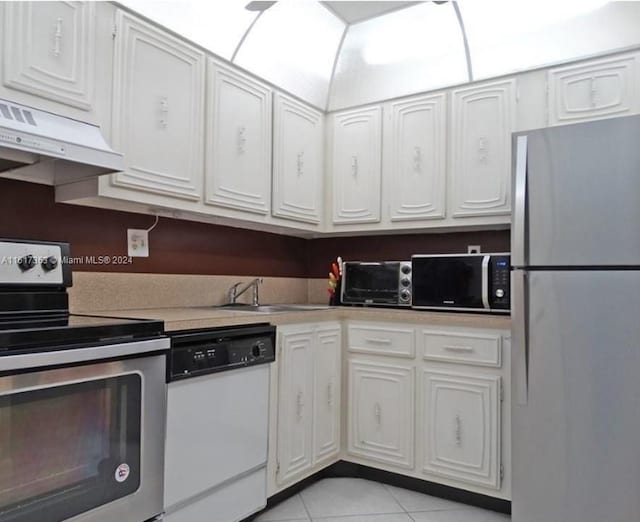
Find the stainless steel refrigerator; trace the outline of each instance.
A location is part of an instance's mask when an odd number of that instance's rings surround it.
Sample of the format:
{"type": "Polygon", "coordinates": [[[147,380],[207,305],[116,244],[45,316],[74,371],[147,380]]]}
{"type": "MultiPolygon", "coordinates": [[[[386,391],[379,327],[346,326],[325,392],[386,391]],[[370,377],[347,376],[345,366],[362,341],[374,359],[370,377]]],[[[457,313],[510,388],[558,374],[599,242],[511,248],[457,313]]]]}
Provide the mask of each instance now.
{"type": "Polygon", "coordinates": [[[610,119],[514,134],[514,211],[512,227],[512,354],[513,522],[640,522],[640,116],[610,119]]]}

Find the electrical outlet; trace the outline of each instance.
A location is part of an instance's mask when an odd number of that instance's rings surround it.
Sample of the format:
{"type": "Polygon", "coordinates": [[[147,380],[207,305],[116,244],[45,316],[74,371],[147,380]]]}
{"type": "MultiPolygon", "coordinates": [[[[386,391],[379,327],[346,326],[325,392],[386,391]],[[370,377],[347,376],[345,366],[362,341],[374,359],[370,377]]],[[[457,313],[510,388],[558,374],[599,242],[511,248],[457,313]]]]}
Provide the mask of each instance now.
{"type": "Polygon", "coordinates": [[[132,257],[149,257],[149,246],[148,231],[140,229],[127,229],[128,251],[128,255],[132,257]]]}
{"type": "Polygon", "coordinates": [[[467,253],[470,254],[477,254],[481,253],[481,246],[479,245],[468,245],[467,248],[467,253]]]}

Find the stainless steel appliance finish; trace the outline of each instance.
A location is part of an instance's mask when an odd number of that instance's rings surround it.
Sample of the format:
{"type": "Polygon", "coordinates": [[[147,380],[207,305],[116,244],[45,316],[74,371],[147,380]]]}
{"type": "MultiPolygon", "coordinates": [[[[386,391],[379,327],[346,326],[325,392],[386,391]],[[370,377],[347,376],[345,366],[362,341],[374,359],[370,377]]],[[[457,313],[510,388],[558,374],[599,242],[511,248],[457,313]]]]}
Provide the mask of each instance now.
{"type": "MultiPolygon", "coordinates": [[[[24,369],[30,360],[39,367],[42,363],[54,365],[69,364],[69,360],[78,350],[59,351],[48,353],[46,362],[40,356],[45,354],[7,356],[0,359],[0,405],[7,403],[6,408],[0,408],[0,420],[10,421],[13,415],[11,401],[19,397],[22,403],[34,394],[63,392],[66,388],[126,376],[139,376],[141,383],[141,403],[144,412],[141,416],[139,470],[139,485],[132,493],[67,519],[74,522],[119,522],[126,520],[140,522],[150,519],[162,512],[162,504],[164,457],[164,433],[166,410],[165,355],[157,355],[114,361],[103,361],[117,354],[122,355],[148,351],[156,352],[168,349],[169,339],[159,339],[104,347],[104,351],[89,349],[81,355],[81,360],[90,364],[77,365],[35,370],[16,374],[6,372],[8,366],[24,369]],[[93,353],[93,357],[87,358],[89,350],[93,353]]],[[[12,521],[35,520],[19,508],[6,512],[0,504],[0,520],[12,521]]],[[[55,437],[48,438],[48,450],[55,456],[56,452],[64,454],[66,447],[54,445],[55,437]]],[[[135,474],[135,463],[122,462],[127,473],[135,474]]],[[[4,421],[0,427],[0,441],[8,432],[9,426],[4,421]]],[[[23,431],[21,444],[27,447],[30,441],[28,432],[23,431]]],[[[46,430],[47,425],[38,425],[38,419],[33,419],[32,424],[35,430],[46,430]]],[[[69,440],[77,453],[83,440],[69,440]]],[[[16,470],[14,485],[20,485],[18,474],[21,470],[16,470]]],[[[32,455],[38,455],[42,448],[32,447],[32,455]]],[[[64,417],[67,413],[62,409],[55,413],[64,417]]],[[[78,434],[84,433],[79,426],[74,426],[78,434]]],[[[33,442],[40,441],[41,437],[35,437],[33,442]]],[[[114,485],[119,480],[113,475],[114,485]]]]}
{"type": "Polygon", "coordinates": [[[514,384],[512,408],[513,522],[628,522],[638,520],[640,509],[640,385],[638,378],[640,371],[640,323],[636,314],[640,306],[640,234],[636,233],[640,217],[640,117],[634,116],[533,131],[514,135],[514,213],[512,231],[513,270],[512,275],[512,380],[514,384]]]}
{"type": "Polygon", "coordinates": [[[5,522],[113,522],[120,521],[143,522],[162,514],[164,435],[166,413],[166,354],[171,341],[163,334],[163,322],[69,314],[67,287],[71,286],[70,247],[65,243],[12,240],[0,240],[0,521],[5,522]]]}
{"type": "Polygon", "coordinates": [[[15,103],[7,100],[0,99],[0,172],[5,172],[16,178],[29,180],[33,178],[53,184],[65,183],[87,177],[120,171],[124,169],[123,157],[109,147],[97,126],[75,120],[15,103]]]}
{"type": "Polygon", "coordinates": [[[511,292],[510,287],[510,256],[507,252],[497,254],[463,254],[417,255],[412,256],[413,287],[413,308],[420,309],[458,311],[474,311],[496,313],[509,313],[511,292]]]}
{"type": "Polygon", "coordinates": [[[351,261],[343,263],[343,271],[341,285],[341,302],[345,304],[391,306],[400,306],[407,307],[411,305],[412,295],[412,273],[411,262],[407,261],[395,262],[365,262],[351,261]]]}

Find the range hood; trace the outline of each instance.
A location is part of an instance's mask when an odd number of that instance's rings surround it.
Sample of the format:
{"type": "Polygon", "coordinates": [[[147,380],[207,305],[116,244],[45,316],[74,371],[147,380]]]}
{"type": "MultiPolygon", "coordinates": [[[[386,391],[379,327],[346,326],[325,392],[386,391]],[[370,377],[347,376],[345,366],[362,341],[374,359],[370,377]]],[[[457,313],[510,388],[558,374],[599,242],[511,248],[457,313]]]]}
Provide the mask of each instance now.
{"type": "Polygon", "coordinates": [[[0,99],[0,176],[55,185],[66,183],[89,177],[120,171],[124,169],[123,156],[110,148],[97,126],[0,99]]]}

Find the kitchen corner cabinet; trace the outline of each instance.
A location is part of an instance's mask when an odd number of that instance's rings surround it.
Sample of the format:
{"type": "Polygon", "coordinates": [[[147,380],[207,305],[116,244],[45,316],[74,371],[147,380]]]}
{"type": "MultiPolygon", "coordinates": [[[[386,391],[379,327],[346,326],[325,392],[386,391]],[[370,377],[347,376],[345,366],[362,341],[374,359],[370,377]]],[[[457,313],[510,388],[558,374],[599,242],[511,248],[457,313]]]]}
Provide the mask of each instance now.
{"type": "Polygon", "coordinates": [[[208,65],[209,95],[207,112],[207,134],[205,188],[205,203],[250,214],[266,215],[271,212],[272,91],[267,86],[242,73],[209,58],[208,65]]]}
{"type": "Polygon", "coordinates": [[[385,163],[383,173],[385,192],[388,196],[389,221],[394,222],[440,219],[445,217],[446,151],[446,94],[442,93],[436,95],[420,96],[388,103],[385,107],[385,163]]]}
{"type": "Polygon", "coordinates": [[[126,170],[112,176],[111,183],[115,186],[160,194],[197,202],[202,198],[203,170],[205,71],[205,55],[196,49],[142,21],[122,11],[118,11],[116,19],[117,35],[115,44],[113,130],[113,147],[125,154],[126,170]]]}
{"type": "Polygon", "coordinates": [[[557,125],[604,118],[629,115],[640,111],[640,97],[638,93],[640,80],[638,60],[639,54],[628,54],[550,69],[547,74],[548,84],[548,117],[549,125],[557,125]]]}
{"type": "Polygon", "coordinates": [[[349,361],[348,438],[348,453],[353,455],[403,468],[413,469],[414,389],[414,369],[405,365],[389,363],[374,363],[352,357],[349,361]]]}
{"type": "Polygon", "coordinates": [[[338,112],[332,115],[332,129],[330,154],[332,185],[332,220],[334,224],[373,223],[380,223],[381,195],[381,107],[377,106],[338,112]]]}
{"type": "Polygon", "coordinates": [[[447,477],[460,482],[496,490],[500,489],[500,376],[469,375],[451,371],[446,372],[426,370],[423,375],[423,405],[421,433],[421,443],[424,449],[423,471],[430,475],[447,477]]]}
{"type": "Polygon", "coordinates": [[[53,1],[49,2],[4,2],[4,7],[2,60],[3,64],[3,86],[12,89],[57,102],[65,113],[64,107],[75,107],[87,112],[93,108],[95,80],[94,76],[96,27],[95,6],[93,2],[71,2],[53,1]]]}
{"type": "Polygon", "coordinates": [[[324,114],[307,106],[284,94],[276,93],[274,98],[273,189],[273,215],[284,219],[317,225],[321,223],[323,212],[323,194],[324,114]]]}
{"type": "Polygon", "coordinates": [[[336,323],[320,323],[278,327],[278,343],[277,430],[276,483],[280,485],[292,483],[336,460],[340,449],[341,379],[341,326],[336,323]]]}
{"type": "Polygon", "coordinates": [[[511,166],[511,134],[515,128],[516,102],[516,80],[511,79],[502,81],[479,84],[471,87],[452,90],[451,96],[450,145],[450,205],[451,215],[455,218],[489,216],[509,214],[511,209],[510,192],[511,166]]]}

